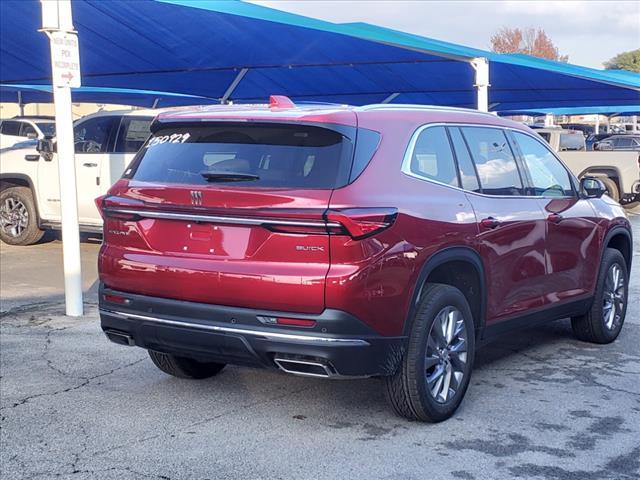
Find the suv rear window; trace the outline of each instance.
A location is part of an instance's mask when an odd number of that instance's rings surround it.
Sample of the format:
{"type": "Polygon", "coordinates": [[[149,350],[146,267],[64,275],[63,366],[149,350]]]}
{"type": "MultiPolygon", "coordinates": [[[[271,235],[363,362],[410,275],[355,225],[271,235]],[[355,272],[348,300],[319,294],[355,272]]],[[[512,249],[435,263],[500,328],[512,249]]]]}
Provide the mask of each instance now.
{"type": "MultiPolygon", "coordinates": [[[[240,185],[244,188],[259,187],[275,188],[330,189],[345,185],[348,181],[353,157],[353,144],[350,138],[335,130],[316,126],[296,124],[230,124],[226,123],[206,126],[163,126],[156,130],[139,152],[130,169],[125,172],[125,177],[144,182],[207,185],[206,173],[232,172],[242,175],[255,175],[258,179],[234,181],[232,185],[240,185]]],[[[224,185],[229,183],[212,183],[216,185],[224,185]]]]}

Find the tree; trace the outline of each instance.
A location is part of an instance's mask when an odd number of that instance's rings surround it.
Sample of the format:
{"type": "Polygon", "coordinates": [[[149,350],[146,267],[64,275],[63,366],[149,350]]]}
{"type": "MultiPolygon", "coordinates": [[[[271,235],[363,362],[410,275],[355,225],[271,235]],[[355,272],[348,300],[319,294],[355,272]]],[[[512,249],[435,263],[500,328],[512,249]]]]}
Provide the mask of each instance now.
{"type": "Polygon", "coordinates": [[[568,61],[568,55],[560,55],[558,49],[547,35],[544,30],[531,27],[523,29],[517,28],[512,29],[504,27],[491,37],[491,47],[494,52],[501,53],[521,53],[546,59],[564,62],[568,61]]]}
{"type": "Polygon", "coordinates": [[[640,73],[640,49],[630,51],[621,53],[615,56],[611,59],[604,63],[605,69],[621,69],[640,73]]]}

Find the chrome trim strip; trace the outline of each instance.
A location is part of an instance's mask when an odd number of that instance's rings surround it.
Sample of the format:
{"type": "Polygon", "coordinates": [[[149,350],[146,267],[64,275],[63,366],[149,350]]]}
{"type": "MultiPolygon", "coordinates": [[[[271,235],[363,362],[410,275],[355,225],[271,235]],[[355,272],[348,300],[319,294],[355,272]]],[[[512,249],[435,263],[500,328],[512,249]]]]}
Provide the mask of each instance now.
{"type": "Polygon", "coordinates": [[[236,217],[212,215],[177,213],[168,212],[121,208],[106,208],[105,211],[117,213],[132,214],[145,218],[159,219],[180,220],[198,222],[235,224],[242,225],[276,225],[293,226],[316,227],[335,227],[340,228],[342,224],[335,222],[309,221],[303,220],[287,220],[244,217],[236,217]]]}
{"type": "Polygon", "coordinates": [[[183,321],[179,321],[150,316],[110,310],[104,309],[99,309],[100,313],[117,316],[121,318],[147,321],[175,326],[179,326],[218,332],[236,334],[247,335],[275,340],[284,340],[299,341],[318,344],[329,344],[359,346],[367,346],[370,344],[364,340],[359,339],[334,338],[308,335],[294,334],[275,332],[266,332],[266,331],[214,325],[208,325],[183,321]]]}

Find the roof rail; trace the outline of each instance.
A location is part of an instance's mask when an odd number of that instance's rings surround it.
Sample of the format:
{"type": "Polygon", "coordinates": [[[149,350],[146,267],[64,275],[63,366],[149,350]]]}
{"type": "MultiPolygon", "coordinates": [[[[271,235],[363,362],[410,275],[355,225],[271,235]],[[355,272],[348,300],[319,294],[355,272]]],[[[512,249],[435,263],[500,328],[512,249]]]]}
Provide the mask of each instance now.
{"type": "Polygon", "coordinates": [[[446,111],[470,113],[474,113],[484,115],[489,115],[493,116],[493,112],[484,112],[473,109],[457,107],[431,105],[409,104],[373,104],[356,108],[361,111],[380,110],[414,110],[437,111],[446,111]]]}

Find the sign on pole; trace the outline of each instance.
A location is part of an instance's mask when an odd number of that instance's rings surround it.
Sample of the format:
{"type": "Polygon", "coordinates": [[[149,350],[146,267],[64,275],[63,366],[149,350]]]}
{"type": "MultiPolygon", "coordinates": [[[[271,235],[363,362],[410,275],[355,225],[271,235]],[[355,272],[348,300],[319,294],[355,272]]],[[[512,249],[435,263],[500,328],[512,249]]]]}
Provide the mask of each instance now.
{"type": "Polygon", "coordinates": [[[83,314],[82,282],[78,215],[72,107],[71,100],[71,87],[80,87],[80,69],[77,33],[73,30],[71,0],[41,0],[42,10],[42,29],[48,36],[50,40],[53,91],[56,120],[56,135],[60,196],[66,315],[71,316],[79,316],[83,314]]]}
{"type": "Polygon", "coordinates": [[[75,88],[81,86],[79,54],[78,39],[76,34],[62,31],[53,31],[50,35],[52,60],[52,75],[54,87],[68,87],[75,88]]]}

